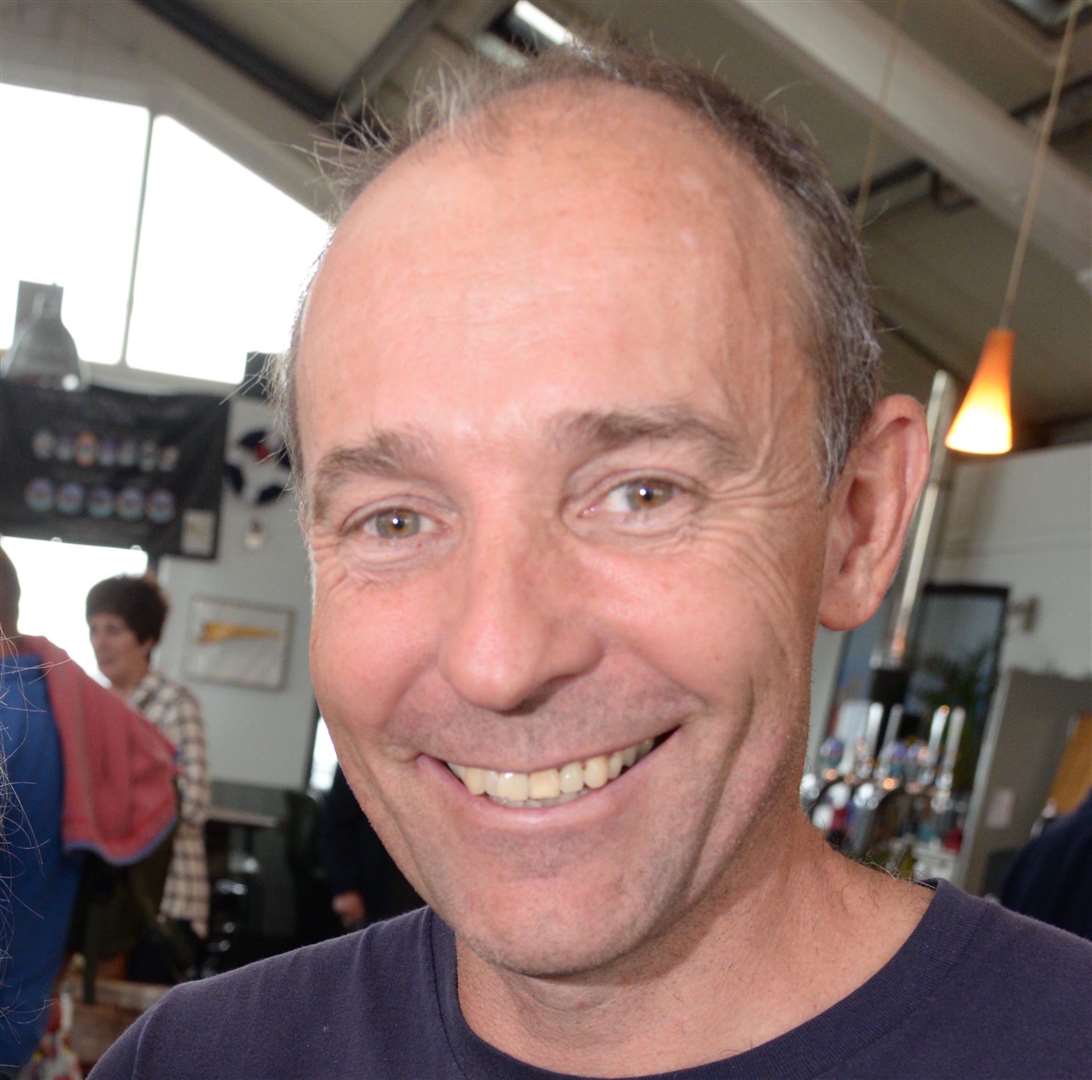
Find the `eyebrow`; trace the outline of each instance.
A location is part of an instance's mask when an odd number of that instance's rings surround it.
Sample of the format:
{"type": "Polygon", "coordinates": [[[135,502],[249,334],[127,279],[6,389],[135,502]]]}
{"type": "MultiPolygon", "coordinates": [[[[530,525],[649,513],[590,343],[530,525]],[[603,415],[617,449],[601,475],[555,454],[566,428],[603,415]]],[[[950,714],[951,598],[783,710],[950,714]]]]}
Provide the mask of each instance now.
{"type": "MultiPolygon", "coordinates": [[[[604,453],[619,450],[640,442],[681,442],[694,444],[705,453],[711,468],[718,470],[739,468],[745,459],[741,443],[720,423],[685,406],[659,406],[640,410],[590,410],[562,413],[547,422],[547,436],[560,449],[576,449],[584,453],[604,453]]],[[[329,505],[339,486],[356,477],[400,478],[432,467],[441,456],[432,437],[411,428],[378,430],[360,444],[336,447],[323,456],[316,469],[311,494],[311,520],[322,520],[328,513],[329,505]]]]}
{"type": "Polygon", "coordinates": [[[402,477],[437,458],[435,443],[427,435],[408,429],[386,429],[375,433],[360,444],[336,447],[323,456],[316,469],[311,494],[311,518],[318,521],[326,516],[330,502],[340,486],[350,479],[360,476],[387,477],[402,477]]]}
{"type": "Polygon", "coordinates": [[[637,410],[586,411],[562,414],[551,422],[551,434],[559,446],[574,446],[603,453],[625,448],[639,442],[685,442],[694,444],[706,453],[710,466],[718,470],[740,467],[744,460],[743,448],[739,440],[719,421],[702,415],[689,407],[669,405],[637,410]]]}

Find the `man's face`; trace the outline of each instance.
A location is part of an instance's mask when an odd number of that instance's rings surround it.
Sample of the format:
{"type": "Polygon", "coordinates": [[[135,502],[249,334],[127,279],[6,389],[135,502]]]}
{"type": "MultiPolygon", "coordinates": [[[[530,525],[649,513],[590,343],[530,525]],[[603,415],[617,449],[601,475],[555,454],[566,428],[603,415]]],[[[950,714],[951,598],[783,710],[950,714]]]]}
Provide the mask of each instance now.
{"type": "Polygon", "coordinates": [[[420,891],[479,955],[520,972],[585,971],[630,953],[732,877],[744,836],[773,835],[795,797],[826,526],[814,452],[813,388],[798,348],[789,237],[775,202],[752,175],[665,105],[630,91],[604,90],[599,114],[615,118],[586,136],[544,106],[536,128],[496,146],[439,145],[400,161],[361,198],[341,226],[308,305],[297,373],[316,594],[310,654],[316,691],[348,779],[387,845],[420,891]],[[655,748],[601,787],[602,758],[652,741],[655,748]],[[471,792],[449,764],[485,771],[464,774],[475,789],[496,770],[499,799],[471,792]],[[538,791],[546,806],[522,802],[538,791]]]}

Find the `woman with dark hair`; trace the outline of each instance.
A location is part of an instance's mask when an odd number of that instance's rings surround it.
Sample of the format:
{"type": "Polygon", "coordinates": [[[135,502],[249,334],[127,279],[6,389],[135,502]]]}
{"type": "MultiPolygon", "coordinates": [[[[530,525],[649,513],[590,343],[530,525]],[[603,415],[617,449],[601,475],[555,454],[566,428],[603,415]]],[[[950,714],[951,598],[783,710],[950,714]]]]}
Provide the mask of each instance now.
{"type": "MultiPolygon", "coordinates": [[[[196,956],[208,930],[209,885],[203,831],[210,800],[204,727],[198,702],[188,690],[152,669],[150,655],[160,639],[169,607],[159,586],[143,578],[117,575],[94,585],[87,597],[86,614],[97,664],[114,691],[155,724],[177,749],[179,799],[178,822],[160,916],[171,919],[196,956]]],[[[176,982],[176,973],[159,941],[138,948],[130,959],[129,977],[152,982],[176,982]]]]}

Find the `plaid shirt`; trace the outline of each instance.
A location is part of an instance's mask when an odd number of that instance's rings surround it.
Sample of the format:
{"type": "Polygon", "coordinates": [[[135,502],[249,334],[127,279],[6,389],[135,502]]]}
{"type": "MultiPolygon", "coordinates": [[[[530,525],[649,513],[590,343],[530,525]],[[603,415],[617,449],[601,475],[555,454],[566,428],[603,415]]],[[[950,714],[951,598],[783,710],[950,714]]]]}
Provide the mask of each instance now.
{"type": "Polygon", "coordinates": [[[189,691],[155,671],[149,671],[130,696],[129,703],[153,722],[176,747],[178,768],[179,818],[174,837],[172,859],[165,884],[161,913],[172,918],[190,921],[195,932],[204,939],[208,933],[209,885],[203,830],[210,803],[210,786],[207,771],[204,727],[198,702],[189,691]]]}

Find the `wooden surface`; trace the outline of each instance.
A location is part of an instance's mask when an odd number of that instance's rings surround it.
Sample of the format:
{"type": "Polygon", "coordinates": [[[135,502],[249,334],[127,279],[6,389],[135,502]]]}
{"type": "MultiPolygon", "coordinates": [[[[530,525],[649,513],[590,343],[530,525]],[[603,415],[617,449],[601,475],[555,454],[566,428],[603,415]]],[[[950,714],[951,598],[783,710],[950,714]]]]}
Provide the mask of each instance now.
{"type": "Polygon", "coordinates": [[[73,1048],[83,1066],[88,1067],[94,1064],[114,1041],[147,1009],[157,1002],[170,987],[130,982],[118,979],[100,979],[96,981],[96,1004],[89,1005],[82,1003],[82,986],[80,978],[69,976],[61,988],[70,994],[74,1005],[71,1038],[73,1048]]]}
{"type": "Polygon", "coordinates": [[[1050,793],[1059,814],[1069,813],[1079,805],[1092,787],[1092,713],[1084,713],[1078,716],[1074,729],[1066,745],[1050,793]]]}
{"type": "Polygon", "coordinates": [[[272,815],[226,807],[212,806],[208,813],[207,820],[224,824],[258,828],[273,828],[278,825],[279,819],[272,815]]]}
{"type": "Polygon", "coordinates": [[[252,810],[237,810],[233,807],[227,806],[214,806],[209,808],[209,816],[206,820],[217,821],[222,824],[236,824],[252,829],[275,829],[280,819],[270,814],[257,814],[252,810]]]}

